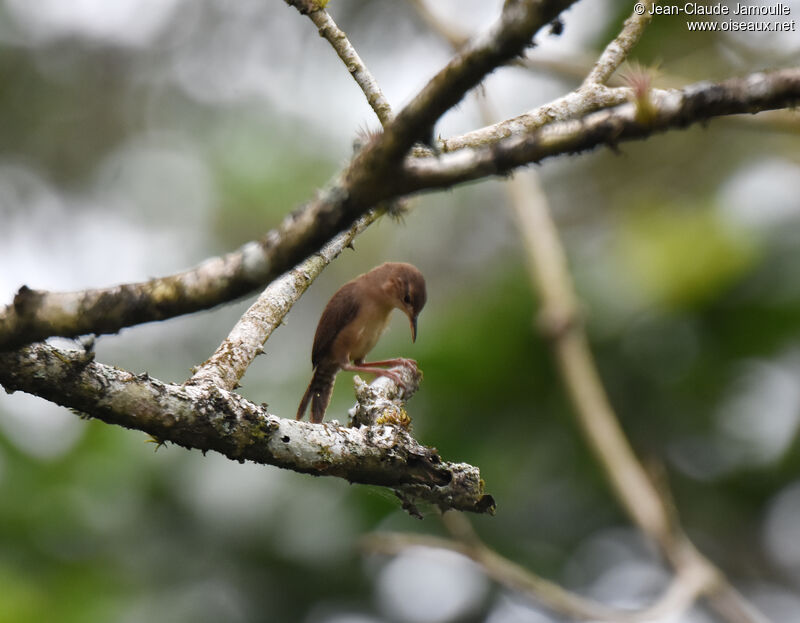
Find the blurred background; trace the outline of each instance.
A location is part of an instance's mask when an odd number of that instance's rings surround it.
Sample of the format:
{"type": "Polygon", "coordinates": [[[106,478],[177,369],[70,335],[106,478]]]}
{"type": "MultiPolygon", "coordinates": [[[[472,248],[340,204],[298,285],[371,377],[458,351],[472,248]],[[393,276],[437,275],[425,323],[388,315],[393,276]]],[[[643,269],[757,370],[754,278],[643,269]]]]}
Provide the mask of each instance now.
{"type": "MultiPolygon", "coordinates": [[[[357,131],[378,126],[359,89],[308,19],[275,0],[79,0],[0,1],[0,304],[10,303],[17,288],[80,289],[170,274],[260,236],[318,188],[348,160],[357,131]]],[[[774,622],[800,621],[800,125],[797,112],[731,119],[583,155],[553,159],[537,168],[565,240],[603,379],[638,455],[667,481],[690,536],[774,622]]],[[[144,434],[85,420],[35,397],[2,394],[0,403],[0,623],[193,621],[337,623],[550,623],[559,618],[490,583],[477,568],[455,554],[413,549],[393,560],[358,552],[359,537],[375,530],[443,532],[434,513],[421,522],[405,515],[389,492],[178,449],[151,445],[144,434]]],[[[490,181],[420,198],[401,225],[386,219],[371,228],[315,282],[248,372],[240,392],[290,418],[309,379],[312,334],[325,301],[343,282],[385,260],[413,261],[429,279],[429,298],[414,345],[399,314],[373,355],[415,357],[426,379],[410,406],[416,436],[450,460],[477,464],[499,507],[496,517],[474,517],[477,532],[496,550],[573,590],[622,607],[646,604],[665,587],[670,575],[620,512],[575,425],[545,343],[532,327],[537,307],[501,182],[490,181]]],[[[798,33],[690,34],[683,15],[656,18],[631,58],[657,71],[653,86],[665,87],[795,65],[800,57],[798,33]]],[[[503,117],[519,114],[575,88],[631,9],[632,2],[584,0],[566,14],[563,36],[542,36],[531,55],[539,70],[497,70],[485,83],[493,105],[503,117]]],[[[449,59],[451,52],[404,1],[333,0],[329,9],[398,109],[449,59]]],[[[207,312],[125,330],[97,340],[97,360],[179,383],[217,347],[250,299],[207,312]]],[[[436,13],[468,32],[483,31],[499,12],[500,1],[437,1],[436,13]]],[[[468,98],[436,126],[443,137],[482,126],[474,99],[468,98]]],[[[353,400],[351,374],[341,374],[328,416],[344,422],[353,400]]],[[[707,623],[712,616],[697,608],[674,622],[707,623]]],[[[798,0],[784,0],[795,20],[800,16],[798,0]]]]}

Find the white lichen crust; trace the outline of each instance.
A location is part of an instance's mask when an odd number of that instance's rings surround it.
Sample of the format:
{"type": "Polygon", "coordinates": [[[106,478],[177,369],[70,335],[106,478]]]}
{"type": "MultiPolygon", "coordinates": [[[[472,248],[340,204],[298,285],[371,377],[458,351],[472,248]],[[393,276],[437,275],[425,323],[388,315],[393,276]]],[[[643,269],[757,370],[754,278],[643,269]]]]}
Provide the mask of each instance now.
{"type": "Polygon", "coordinates": [[[194,385],[167,384],[143,374],[138,375],[94,361],[92,353],[74,350],[61,350],[45,344],[38,344],[0,355],[0,383],[8,392],[25,391],[77,410],[92,418],[146,432],[157,440],[203,451],[213,450],[240,462],[247,460],[320,476],[337,476],[352,482],[392,487],[408,502],[406,506],[411,511],[416,499],[444,510],[453,509],[477,512],[493,512],[495,502],[484,492],[477,468],[443,461],[436,450],[421,445],[403,428],[387,425],[345,427],[335,423],[314,424],[282,418],[236,394],[210,384],[194,385]]]}

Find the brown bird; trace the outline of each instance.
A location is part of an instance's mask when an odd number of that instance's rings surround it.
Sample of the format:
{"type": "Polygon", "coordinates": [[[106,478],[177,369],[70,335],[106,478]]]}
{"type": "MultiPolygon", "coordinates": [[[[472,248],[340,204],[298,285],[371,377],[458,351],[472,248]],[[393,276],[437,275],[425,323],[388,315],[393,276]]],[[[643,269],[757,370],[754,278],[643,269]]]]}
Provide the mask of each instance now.
{"type": "Polygon", "coordinates": [[[404,384],[399,374],[382,366],[406,365],[416,367],[416,361],[401,358],[365,363],[364,358],[372,350],[388,323],[392,309],[399,308],[409,317],[412,341],[416,339],[418,315],[426,303],[426,283],[420,271],[411,264],[387,262],[359,276],[342,286],[333,296],[325,307],[316,330],[312,351],[313,376],[298,408],[296,419],[302,419],[310,400],[311,404],[311,422],[321,422],[330,400],[336,375],[341,370],[372,373],[389,377],[399,384],[404,384]]]}

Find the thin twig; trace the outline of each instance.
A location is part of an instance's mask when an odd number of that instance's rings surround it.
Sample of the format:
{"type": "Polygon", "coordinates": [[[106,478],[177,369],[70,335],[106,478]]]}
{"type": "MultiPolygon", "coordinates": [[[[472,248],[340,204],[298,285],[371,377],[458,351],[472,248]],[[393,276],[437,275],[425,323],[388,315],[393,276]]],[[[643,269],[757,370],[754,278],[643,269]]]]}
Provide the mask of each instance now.
{"type": "MultiPolygon", "coordinates": [[[[541,603],[563,614],[577,618],[614,621],[619,623],[639,621],[654,621],[666,616],[676,618],[690,608],[697,598],[708,586],[709,579],[701,566],[688,564],[681,567],[661,596],[651,606],[637,611],[618,610],[571,593],[562,588],[561,603],[548,603],[557,592],[550,590],[549,581],[523,568],[519,569],[519,578],[526,574],[529,578],[518,586],[507,586],[527,593],[534,602],[541,603]],[[582,618],[579,616],[583,607],[587,608],[582,618]],[[564,610],[571,605],[575,605],[575,610],[564,610]]],[[[481,540],[467,516],[461,513],[445,513],[442,517],[443,524],[455,541],[470,549],[489,549],[481,540]]],[[[500,563],[501,567],[508,565],[518,566],[494,552],[495,556],[485,560],[483,565],[500,563]]],[[[490,577],[500,578],[508,576],[499,568],[496,572],[489,572],[490,577]]]]}
{"type": "Polygon", "coordinates": [[[493,144],[503,139],[532,132],[547,125],[581,117],[592,112],[620,105],[630,101],[632,89],[624,87],[611,88],[601,84],[592,83],[581,87],[521,115],[494,124],[490,124],[478,129],[459,136],[441,139],[441,148],[442,152],[453,152],[468,148],[480,147],[493,144]]]}
{"type": "Polygon", "coordinates": [[[652,21],[651,9],[657,0],[645,0],[636,4],[637,8],[627,20],[618,36],[608,44],[583,82],[583,87],[592,84],[605,84],[614,72],[626,59],[632,49],[639,40],[648,24],[652,21]]]}
{"type": "Polygon", "coordinates": [[[381,90],[379,84],[370,72],[348,39],[346,34],[340,29],[325,9],[320,9],[309,13],[308,16],[317,27],[321,36],[329,42],[345,65],[352,76],[365,95],[368,102],[378,118],[382,126],[386,126],[391,120],[393,116],[391,107],[381,90]]]}
{"type": "Polygon", "coordinates": [[[396,555],[414,547],[442,549],[459,553],[476,562],[491,579],[510,590],[527,596],[537,603],[563,616],[584,621],[602,621],[610,623],[641,623],[655,621],[667,615],[678,615],[690,607],[700,587],[705,584],[699,575],[677,575],[654,605],[641,610],[627,610],[617,609],[567,590],[558,584],[540,576],[505,558],[480,542],[469,543],[426,535],[407,533],[390,533],[382,532],[368,535],[361,540],[361,547],[365,552],[396,555]]]}
{"type": "Polygon", "coordinates": [[[542,300],[539,324],[546,335],[553,338],[555,350],[564,380],[587,439],[608,474],[615,493],[637,525],[648,535],[661,542],[669,540],[672,529],[667,520],[668,515],[661,500],[634,455],[616,419],[591,358],[584,332],[580,329],[581,317],[575,294],[572,289],[567,260],[541,188],[534,174],[519,174],[507,182],[507,188],[525,247],[528,264],[535,290],[542,300]]]}
{"type": "Polygon", "coordinates": [[[372,210],[358,220],[351,228],[335,237],[319,251],[271,283],[239,320],[213,355],[199,367],[189,382],[193,384],[207,382],[229,391],[235,388],[256,356],[262,352],[262,347],[294,304],[317,277],[356,237],[378,218],[380,212],[372,210]]]}
{"type": "Polygon", "coordinates": [[[513,206],[524,242],[533,284],[542,302],[541,324],[552,341],[556,359],[577,419],[586,440],[604,471],[618,500],[639,529],[656,543],[679,575],[691,573],[698,583],[692,597],[699,594],[708,595],[712,606],[732,623],[757,623],[762,620],[727,581],[719,570],[699,552],[683,533],[675,517],[649,479],[630,446],[612,409],[593,359],[581,321],[564,251],[541,189],[532,175],[518,175],[508,183],[513,206]]]}

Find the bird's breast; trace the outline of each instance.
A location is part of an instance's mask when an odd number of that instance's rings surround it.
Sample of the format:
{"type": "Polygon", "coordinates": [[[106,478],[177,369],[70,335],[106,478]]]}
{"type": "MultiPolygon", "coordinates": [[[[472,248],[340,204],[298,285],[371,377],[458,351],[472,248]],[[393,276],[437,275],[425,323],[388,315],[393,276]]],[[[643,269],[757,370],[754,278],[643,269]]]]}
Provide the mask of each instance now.
{"type": "Polygon", "coordinates": [[[374,348],[385,329],[388,323],[389,316],[387,313],[385,316],[365,325],[361,327],[355,340],[354,347],[350,354],[351,359],[356,360],[362,359],[374,348]]]}
{"type": "Polygon", "coordinates": [[[363,309],[356,321],[350,324],[340,337],[343,349],[347,351],[346,356],[351,360],[361,360],[373,349],[387,325],[391,311],[378,308],[363,309]]]}

